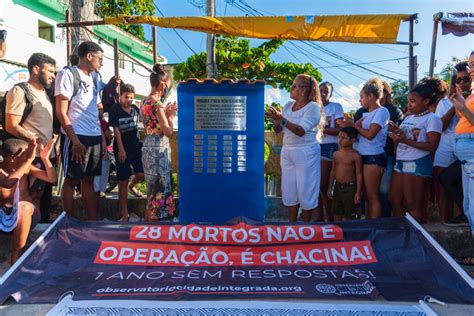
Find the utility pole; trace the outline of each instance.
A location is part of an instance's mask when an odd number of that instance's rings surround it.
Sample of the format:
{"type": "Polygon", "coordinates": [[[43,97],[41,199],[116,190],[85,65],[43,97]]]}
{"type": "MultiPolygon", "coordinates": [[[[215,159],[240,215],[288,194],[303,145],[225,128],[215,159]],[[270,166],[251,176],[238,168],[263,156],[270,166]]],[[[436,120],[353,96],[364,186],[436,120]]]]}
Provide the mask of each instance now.
{"type": "Polygon", "coordinates": [[[414,27],[415,21],[417,18],[417,14],[415,14],[410,17],[409,22],[409,43],[410,41],[409,50],[409,90],[413,89],[417,82],[417,56],[414,55],[414,27]]]}
{"type": "MultiPolygon", "coordinates": [[[[215,57],[215,34],[207,34],[206,67],[207,78],[216,78],[217,73],[217,69],[215,57]]],[[[206,16],[215,16],[215,0],[206,0],[206,16]]]]}
{"type": "MultiPolygon", "coordinates": [[[[94,16],[95,2],[91,0],[70,0],[70,4],[71,18],[72,22],[78,22],[90,20],[94,20],[94,16]]],[[[81,31],[81,27],[72,27],[71,38],[72,52],[75,53],[80,43],[85,40],[88,40],[85,33],[81,31]]]]}

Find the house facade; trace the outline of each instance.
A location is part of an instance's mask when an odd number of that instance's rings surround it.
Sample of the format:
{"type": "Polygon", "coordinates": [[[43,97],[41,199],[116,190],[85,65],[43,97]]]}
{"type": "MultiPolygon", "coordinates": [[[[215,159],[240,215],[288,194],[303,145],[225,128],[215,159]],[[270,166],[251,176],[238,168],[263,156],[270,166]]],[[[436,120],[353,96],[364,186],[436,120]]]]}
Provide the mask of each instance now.
{"type": "MultiPolygon", "coordinates": [[[[28,71],[26,67],[26,62],[32,53],[41,52],[53,57],[57,63],[58,69],[62,69],[67,63],[66,29],[57,27],[57,23],[65,21],[65,13],[68,8],[68,4],[61,0],[1,0],[0,5],[0,30],[7,30],[7,50],[4,58],[0,59],[0,93],[7,91],[16,83],[28,79],[28,71]]],[[[113,48],[104,41],[113,42],[113,38],[119,41],[119,49],[129,55],[134,57],[135,61],[119,52],[119,73],[124,81],[135,86],[137,99],[147,95],[150,89],[149,80],[149,72],[142,64],[151,69],[153,65],[152,45],[133,36],[112,25],[93,26],[92,30],[99,36],[92,35],[88,32],[84,32],[89,39],[99,43],[104,50],[104,63],[101,72],[105,82],[114,75],[113,48]]],[[[158,56],[157,61],[166,65],[167,60],[162,56],[158,56]]]]}

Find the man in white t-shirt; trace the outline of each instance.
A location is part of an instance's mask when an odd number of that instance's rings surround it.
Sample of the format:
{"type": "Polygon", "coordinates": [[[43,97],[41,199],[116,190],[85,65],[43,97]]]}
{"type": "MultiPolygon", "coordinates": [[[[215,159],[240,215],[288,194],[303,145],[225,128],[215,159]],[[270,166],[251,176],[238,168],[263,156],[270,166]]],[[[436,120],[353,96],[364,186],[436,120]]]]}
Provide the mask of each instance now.
{"type": "Polygon", "coordinates": [[[82,197],[87,219],[92,220],[97,219],[98,201],[93,186],[94,176],[101,175],[102,155],[105,148],[104,140],[101,131],[99,120],[100,86],[98,72],[102,68],[103,56],[103,50],[99,45],[91,41],[87,41],[80,44],[77,51],[79,58],[79,65],[64,69],[55,84],[56,108],[57,115],[62,127],[61,134],[61,153],[64,172],[66,177],[63,185],[61,194],[63,206],[68,215],[73,215],[74,203],[73,197],[75,188],[80,181],[82,197]]]}

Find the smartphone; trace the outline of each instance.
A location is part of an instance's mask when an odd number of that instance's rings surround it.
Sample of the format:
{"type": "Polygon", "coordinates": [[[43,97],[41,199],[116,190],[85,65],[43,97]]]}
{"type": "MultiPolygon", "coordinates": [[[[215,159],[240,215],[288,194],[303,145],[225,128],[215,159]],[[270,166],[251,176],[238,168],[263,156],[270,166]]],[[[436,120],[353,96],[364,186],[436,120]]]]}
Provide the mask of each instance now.
{"type": "Polygon", "coordinates": [[[0,40],[4,41],[6,40],[7,32],[6,30],[0,30],[0,40]]]}
{"type": "Polygon", "coordinates": [[[452,96],[456,94],[456,87],[457,73],[458,73],[456,68],[454,66],[451,72],[451,78],[449,92],[449,96],[452,96]]]}

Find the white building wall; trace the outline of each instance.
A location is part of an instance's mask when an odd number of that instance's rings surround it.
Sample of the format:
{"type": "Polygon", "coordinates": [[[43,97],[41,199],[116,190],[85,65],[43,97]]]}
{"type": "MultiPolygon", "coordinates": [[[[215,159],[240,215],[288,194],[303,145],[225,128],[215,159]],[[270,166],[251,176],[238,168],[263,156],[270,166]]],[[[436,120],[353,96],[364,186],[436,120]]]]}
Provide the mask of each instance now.
{"type": "MultiPolygon", "coordinates": [[[[15,4],[10,0],[0,0],[0,29],[7,29],[7,51],[4,59],[21,64],[26,64],[30,55],[36,52],[42,52],[54,58],[57,63],[58,69],[63,68],[67,63],[66,33],[65,29],[56,27],[57,22],[28,9],[20,5],[15,4]],[[53,26],[55,33],[53,43],[38,36],[38,21],[40,20],[53,26]]],[[[143,96],[147,96],[150,90],[148,77],[149,73],[146,69],[136,64],[132,67],[132,61],[125,57],[125,69],[120,69],[120,74],[124,82],[134,85],[137,94],[143,96]]],[[[27,80],[28,78],[28,72],[26,68],[0,61],[0,91],[6,91],[17,82],[27,80]]],[[[104,63],[101,72],[105,82],[114,75],[113,55],[113,48],[102,42],[101,46],[104,50],[104,63]]]]}

